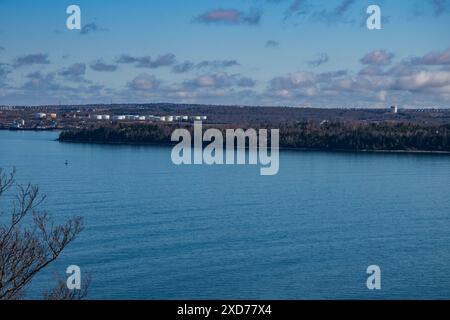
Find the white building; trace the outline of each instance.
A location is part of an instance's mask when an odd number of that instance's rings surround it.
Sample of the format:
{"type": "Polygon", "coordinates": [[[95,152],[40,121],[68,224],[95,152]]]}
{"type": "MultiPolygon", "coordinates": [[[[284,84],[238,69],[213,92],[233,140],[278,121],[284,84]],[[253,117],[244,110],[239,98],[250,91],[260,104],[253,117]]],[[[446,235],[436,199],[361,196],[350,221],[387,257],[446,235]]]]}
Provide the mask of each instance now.
{"type": "Polygon", "coordinates": [[[161,121],[166,122],[173,122],[174,118],[173,116],[161,116],[160,119],[161,121]]]}
{"type": "Polygon", "coordinates": [[[394,105],[390,107],[391,112],[395,114],[399,113],[398,112],[398,106],[396,105],[394,105]]]}
{"type": "Polygon", "coordinates": [[[111,116],[110,118],[110,115],[95,115],[94,118],[96,120],[110,120],[111,116]]]}
{"type": "Polygon", "coordinates": [[[36,113],[35,116],[36,119],[44,119],[46,118],[46,114],[44,113],[36,113]]]}

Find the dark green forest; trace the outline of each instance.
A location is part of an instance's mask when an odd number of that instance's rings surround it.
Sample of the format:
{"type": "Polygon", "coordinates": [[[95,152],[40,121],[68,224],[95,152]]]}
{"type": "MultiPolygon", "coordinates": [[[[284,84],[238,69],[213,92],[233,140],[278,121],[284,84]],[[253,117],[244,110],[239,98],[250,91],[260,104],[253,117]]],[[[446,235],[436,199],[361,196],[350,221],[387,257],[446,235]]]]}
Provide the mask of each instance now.
{"type": "MultiPolygon", "coordinates": [[[[280,148],[287,148],[330,150],[363,151],[450,151],[450,125],[435,125],[415,124],[399,122],[387,122],[375,123],[355,122],[351,123],[337,122],[322,124],[310,122],[303,122],[294,124],[264,125],[256,126],[252,125],[253,128],[280,129],[280,148]]],[[[192,132],[192,125],[170,124],[156,124],[119,124],[75,130],[61,132],[59,140],[63,142],[104,143],[155,144],[174,144],[170,140],[172,132],[177,128],[184,127],[192,132]]],[[[203,130],[213,127],[225,131],[225,127],[220,125],[214,126],[204,125],[203,130]]],[[[247,126],[235,126],[246,130],[247,126]]]]}

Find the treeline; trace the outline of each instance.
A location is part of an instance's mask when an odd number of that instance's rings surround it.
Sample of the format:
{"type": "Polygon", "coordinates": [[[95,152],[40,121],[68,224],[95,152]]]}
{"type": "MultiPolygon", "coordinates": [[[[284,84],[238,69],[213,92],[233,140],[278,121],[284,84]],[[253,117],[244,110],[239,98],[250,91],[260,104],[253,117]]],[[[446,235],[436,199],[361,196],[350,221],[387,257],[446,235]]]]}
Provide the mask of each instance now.
{"type": "Polygon", "coordinates": [[[338,150],[369,150],[373,151],[382,150],[423,151],[450,151],[450,125],[423,125],[403,123],[393,123],[386,122],[382,123],[331,123],[323,125],[307,123],[283,126],[280,130],[280,145],[284,147],[295,148],[327,149],[338,150]]]}
{"type": "MultiPolygon", "coordinates": [[[[277,126],[267,126],[261,125],[260,128],[275,129],[280,129],[280,147],[285,148],[314,149],[322,150],[377,151],[385,150],[392,151],[398,150],[405,151],[450,151],[450,125],[431,125],[387,122],[379,123],[345,123],[339,122],[322,124],[309,122],[304,122],[293,124],[284,124],[277,126]]],[[[59,141],[94,143],[122,143],[145,144],[171,144],[171,132],[182,125],[156,124],[118,124],[114,125],[73,131],[65,131],[60,134],[59,141]]],[[[214,126],[214,128],[225,130],[225,126],[214,126]]],[[[246,129],[246,126],[236,126],[236,128],[246,129]]],[[[202,129],[207,130],[210,126],[204,125],[202,129]]],[[[184,127],[192,131],[192,126],[185,126],[184,127]]]]}
{"type": "Polygon", "coordinates": [[[59,141],[66,142],[101,143],[125,143],[148,144],[165,144],[170,143],[172,131],[176,128],[167,125],[153,124],[148,124],[144,125],[140,124],[117,124],[119,125],[104,126],[89,128],[78,130],[62,131],[59,136],[59,141]]]}

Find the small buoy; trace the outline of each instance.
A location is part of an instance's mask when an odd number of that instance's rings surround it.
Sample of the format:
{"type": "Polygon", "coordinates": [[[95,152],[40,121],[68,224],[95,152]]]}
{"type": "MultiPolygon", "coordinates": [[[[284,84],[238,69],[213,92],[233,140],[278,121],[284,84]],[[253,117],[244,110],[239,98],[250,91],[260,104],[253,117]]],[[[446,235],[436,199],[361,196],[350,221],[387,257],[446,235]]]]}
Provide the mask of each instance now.
{"type": "Polygon", "coordinates": [[[65,163],[66,167],[68,165],[68,161],[66,159],[65,163]]]}

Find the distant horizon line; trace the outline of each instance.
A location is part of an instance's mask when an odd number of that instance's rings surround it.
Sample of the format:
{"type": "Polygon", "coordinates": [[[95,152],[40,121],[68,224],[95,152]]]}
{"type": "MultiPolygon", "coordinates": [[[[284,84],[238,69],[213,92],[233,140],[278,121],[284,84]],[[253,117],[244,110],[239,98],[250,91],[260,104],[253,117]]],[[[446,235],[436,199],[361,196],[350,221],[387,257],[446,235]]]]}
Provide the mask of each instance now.
{"type": "Polygon", "coordinates": [[[152,102],[138,103],[132,102],[134,103],[99,103],[77,104],[52,104],[30,105],[4,105],[0,104],[0,108],[51,108],[74,107],[112,106],[136,106],[140,105],[142,106],[155,105],[189,106],[196,107],[223,107],[246,108],[282,108],[305,109],[325,109],[330,110],[334,109],[341,110],[383,110],[388,109],[392,106],[397,106],[399,110],[446,110],[450,111],[450,106],[444,107],[426,107],[402,106],[394,103],[392,104],[388,104],[384,107],[321,107],[301,106],[279,105],[250,105],[228,104],[216,104],[194,103],[184,103],[162,102],[152,102]]]}

